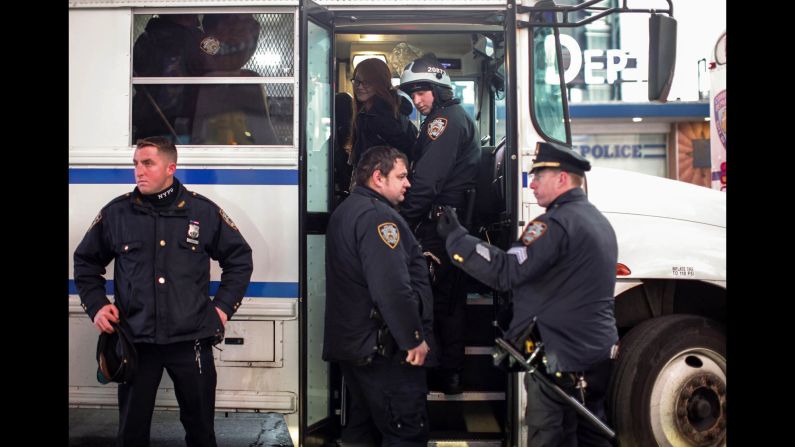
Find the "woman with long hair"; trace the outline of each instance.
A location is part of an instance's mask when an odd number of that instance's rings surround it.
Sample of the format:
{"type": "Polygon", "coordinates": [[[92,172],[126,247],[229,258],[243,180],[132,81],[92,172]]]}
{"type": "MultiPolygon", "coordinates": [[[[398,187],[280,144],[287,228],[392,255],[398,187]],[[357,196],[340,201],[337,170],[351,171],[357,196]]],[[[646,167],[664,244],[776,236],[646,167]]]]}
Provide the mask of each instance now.
{"type": "Polygon", "coordinates": [[[375,58],[370,58],[359,63],[354,70],[352,81],[354,89],[353,117],[351,131],[349,163],[354,169],[365,150],[373,146],[388,145],[396,148],[407,155],[408,159],[412,160],[411,152],[417,137],[417,129],[408,117],[413,109],[411,102],[397,93],[397,89],[391,85],[391,71],[385,62],[375,58]]]}

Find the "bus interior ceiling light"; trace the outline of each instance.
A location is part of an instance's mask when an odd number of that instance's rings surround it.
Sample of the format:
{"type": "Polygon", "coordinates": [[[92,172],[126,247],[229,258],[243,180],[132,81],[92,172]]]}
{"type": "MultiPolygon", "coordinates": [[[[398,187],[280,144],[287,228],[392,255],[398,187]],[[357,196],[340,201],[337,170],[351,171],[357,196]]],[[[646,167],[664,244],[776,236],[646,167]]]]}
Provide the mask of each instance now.
{"type": "Polygon", "coordinates": [[[358,64],[363,61],[370,58],[375,58],[379,59],[385,63],[387,63],[386,57],[383,53],[367,52],[363,52],[354,55],[352,59],[352,63],[354,70],[358,64]]]}
{"type": "Polygon", "coordinates": [[[383,41],[383,37],[382,35],[372,34],[361,34],[359,35],[360,41],[371,42],[378,42],[383,41]]]}

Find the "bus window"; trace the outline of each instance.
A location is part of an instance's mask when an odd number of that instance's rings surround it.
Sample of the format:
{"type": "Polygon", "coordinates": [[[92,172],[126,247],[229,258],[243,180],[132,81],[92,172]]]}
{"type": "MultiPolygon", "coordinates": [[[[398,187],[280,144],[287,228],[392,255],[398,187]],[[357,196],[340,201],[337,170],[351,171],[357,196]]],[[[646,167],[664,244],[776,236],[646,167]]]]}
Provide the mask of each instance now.
{"type": "Polygon", "coordinates": [[[135,15],[133,29],[132,144],[139,138],[157,135],[169,138],[177,144],[192,145],[293,145],[294,57],[294,18],[292,14],[219,13],[215,14],[183,14],[135,15]]]}
{"type": "Polygon", "coordinates": [[[534,41],[533,74],[533,96],[534,116],[540,132],[549,138],[562,142],[567,142],[566,131],[564,120],[562,93],[559,81],[559,71],[554,37],[552,28],[536,27],[533,34],[534,41]]]}
{"type": "Polygon", "coordinates": [[[471,80],[452,80],[454,97],[455,97],[461,100],[461,105],[468,114],[475,120],[477,120],[477,115],[476,92],[475,81],[471,80]]]}

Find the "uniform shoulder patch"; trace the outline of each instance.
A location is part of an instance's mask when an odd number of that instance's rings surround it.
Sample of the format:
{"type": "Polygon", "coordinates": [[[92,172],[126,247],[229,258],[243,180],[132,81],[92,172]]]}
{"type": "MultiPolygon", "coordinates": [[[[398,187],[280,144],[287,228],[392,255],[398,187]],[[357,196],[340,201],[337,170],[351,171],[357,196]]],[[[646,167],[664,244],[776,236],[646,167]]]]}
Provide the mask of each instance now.
{"type": "Polygon", "coordinates": [[[97,215],[89,227],[88,230],[89,231],[98,223],[102,220],[102,214],[101,212],[97,214],[97,215]]]}
{"type": "Polygon", "coordinates": [[[392,222],[384,222],[378,226],[378,233],[383,242],[392,249],[396,248],[398,244],[400,239],[400,235],[399,230],[396,224],[392,222]]]}
{"type": "Polygon", "coordinates": [[[222,218],[226,224],[236,231],[240,231],[238,229],[230,217],[225,213],[223,209],[219,208],[219,213],[222,218]]]}
{"type": "Polygon", "coordinates": [[[446,128],[448,122],[446,118],[440,117],[430,122],[427,128],[427,134],[432,140],[436,140],[440,136],[442,135],[446,128]]]}
{"type": "Polygon", "coordinates": [[[534,220],[527,225],[520,239],[522,243],[526,246],[528,246],[541,237],[546,232],[547,228],[547,224],[543,222],[534,220]]]}

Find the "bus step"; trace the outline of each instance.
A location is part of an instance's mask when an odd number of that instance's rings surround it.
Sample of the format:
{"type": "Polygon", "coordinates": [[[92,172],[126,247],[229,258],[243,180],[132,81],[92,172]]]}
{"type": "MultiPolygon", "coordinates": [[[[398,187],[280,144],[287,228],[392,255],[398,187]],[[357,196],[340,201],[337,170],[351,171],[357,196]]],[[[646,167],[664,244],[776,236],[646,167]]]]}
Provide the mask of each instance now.
{"type": "Polygon", "coordinates": [[[506,407],[504,402],[490,401],[471,401],[456,403],[452,405],[439,402],[429,402],[428,408],[430,435],[430,440],[438,440],[463,442],[476,440],[481,441],[491,441],[502,440],[505,432],[505,415],[506,407]]]}
{"type": "Polygon", "coordinates": [[[429,440],[427,445],[430,447],[483,447],[502,446],[503,443],[502,439],[496,440],[487,440],[465,439],[458,440],[452,439],[439,439],[437,440],[429,440]]]}
{"type": "Polygon", "coordinates": [[[466,391],[460,394],[453,395],[449,395],[436,391],[430,391],[427,395],[427,400],[430,401],[505,401],[505,393],[503,392],[466,391]]]}

